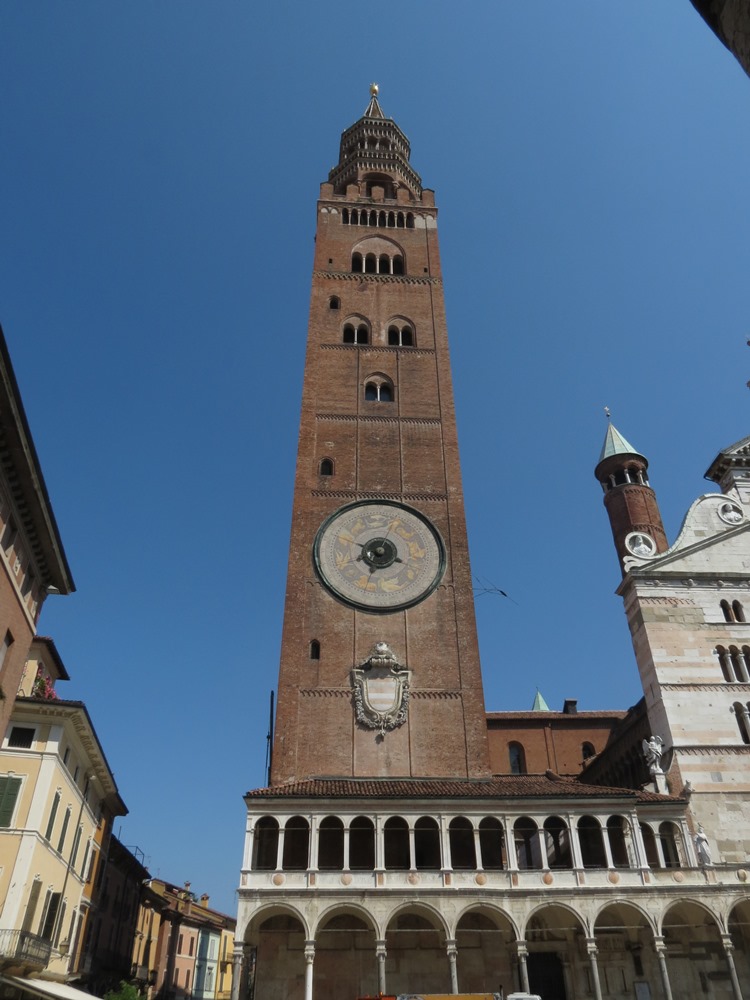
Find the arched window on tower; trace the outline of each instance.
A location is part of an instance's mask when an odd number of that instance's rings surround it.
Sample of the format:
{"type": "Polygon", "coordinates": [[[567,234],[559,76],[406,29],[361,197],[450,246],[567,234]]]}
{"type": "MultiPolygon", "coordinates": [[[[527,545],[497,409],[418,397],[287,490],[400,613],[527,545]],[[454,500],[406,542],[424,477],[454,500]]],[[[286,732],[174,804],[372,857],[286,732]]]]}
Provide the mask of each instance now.
{"type": "Polygon", "coordinates": [[[746,620],[744,612],[743,606],[738,600],[732,601],[732,608],[736,621],[744,624],[746,620]]]}
{"type": "Polygon", "coordinates": [[[733,708],[737,723],[741,739],[744,744],[750,744],[750,710],[739,701],[734,703],[733,708]]]}
{"type": "Polygon", "coordinates": [[[366,401],[379,402],[393,402],[394,398],[394,388],[392,382],[383,376],[371,376],[365,384],[365,390],[364,397],[366,401]]]}
{"type": "Polygon", "coordinates": [[[340,299],[336,296],[331,296],[329,299],[329,309],[334,310],[338,310],[340,307],[340,299]]]}
{"type": "Polygon", "coordinates": [[[356,273],[360,273],[364,270],[362,254],[356,252],[352,254],[352,264],[351,268],[352,272],[356,273]]]}
{"type": "Polygon", "coordinates": [[[512,742],[508,745],[510,772],[512,774],[527,774],[525,752],[523,746],[517,742],[512,742]]]}
{"type": "Polygon", "coordinates": [[[348,322],[343,326],[342,337],[343,343],[348,344],[367,345],[369,341],[369,333],[367,325],[363,323],[355,324],[348,322]]]}
{"type": "Polygon", "coordinates": [[[414,337],[412,328],[407,324],[391,324],[388,329],[388,346],[412,347],[414,343],[414,337]]]}
{"type": "Polygon", "coordinates": [[[727,600],[721,600],[720,605],[725,621],[729,623],[736,621],[734,615],[732,608],[727,600]]]}
{"type": "Polygon", "coordinates": [[[309,658],[312,660],[320,660],[320,653],[321,649],[319,640],[314,639],[310,641],[309,650],[309,658]]]}
{"type": "Polygon", "coordinates": [[[734,681],[738,683],[747,683],[750,679],[750,665],[747,661],[743,651],[741,651],[734,645],[729,647],[729,658],[731,663],[733,676],[734,681]]]}
{"type": "Polygon", "coordinates": [[[720,645],[716,647],[716,653],[718,657],[722,672],[725,681],[729,683],[733,682],[733,672],[730,658],[728,650],[724,647],[720,645]]]}
{"type": "Polygon", "coordinates": [[[329,477],[334,475],[334,464],[332,459],[328,458],[321,459],[319,466],[319,475],[329,477]]]}
{"type": "Polygon", "coordinates": [[[403,258],[399,255],[395,255],[392,259],[392,274],[397,275],[404,275],[404,265],[403,258]]]}

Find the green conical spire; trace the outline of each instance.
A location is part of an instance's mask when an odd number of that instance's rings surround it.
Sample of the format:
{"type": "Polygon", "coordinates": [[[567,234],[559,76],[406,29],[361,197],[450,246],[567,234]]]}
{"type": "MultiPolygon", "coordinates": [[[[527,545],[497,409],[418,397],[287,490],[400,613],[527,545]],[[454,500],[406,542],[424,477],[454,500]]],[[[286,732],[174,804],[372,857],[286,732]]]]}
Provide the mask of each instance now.
{"type": "Polygon", "coordinates": [[[537,687],[536,693],[532,707],[532,711],[547,712],[551,711],[543,696],[537,687]]]}
{"type": "Polygon", "coordinates": [[[612,456],[620,454],[630,454],[641,455],[620,433],[609,420],[607,430],[599,459],[599,463],[612,456]]]}

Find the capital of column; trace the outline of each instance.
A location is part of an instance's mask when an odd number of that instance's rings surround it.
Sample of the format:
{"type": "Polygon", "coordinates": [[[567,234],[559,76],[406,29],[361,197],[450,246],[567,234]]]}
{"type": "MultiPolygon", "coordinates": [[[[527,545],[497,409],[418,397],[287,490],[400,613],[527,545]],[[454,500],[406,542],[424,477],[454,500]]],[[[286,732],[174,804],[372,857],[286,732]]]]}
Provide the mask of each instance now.
{"type": "Polygon", "coordinates": [[[731,953],[734,949],[734,945],[731,939],[730,934],[726,933],[722,933],[720,936],[722,945],[726,954],[731,953]]]}
{"type": "Polygon", "coordinates": [[[306,963],[311,964],[313,963],[315,955],[315,941],[306,941],[304,947],[304,956],[306,963]]]}
{"type": "Polygon", "coordinates": [[[654,947],[656,952],[658,956],[666,955],[667,948],[665,940],[663,936],[655,936],[653,940],[654,940],[654,947]]]}
{"type": "Polygon", "coordinates": [[[524,959],[527,958],[529,953],[527,943],[519,940],[515,942],[515,948],[517,956],[524,959]]]}
{"type": "Polygon", "coordinates": [[[587,952],[589,956],[595,958],[598,954],[598,947],[595,938],[586,938],[586,944],[587,952]]]}
{"type": "Polygon", "coordinates": [[[376,958],[379,960],[385,960],[387,956],[386,942],[382,940],[375,942],[375,948],[376,958]]]}
{"type": "Polygon", "coordinates": [[[457,943],[455,939],[446,939],[446,951],[449,958],[454,958],[457,954],[457,943]]]}

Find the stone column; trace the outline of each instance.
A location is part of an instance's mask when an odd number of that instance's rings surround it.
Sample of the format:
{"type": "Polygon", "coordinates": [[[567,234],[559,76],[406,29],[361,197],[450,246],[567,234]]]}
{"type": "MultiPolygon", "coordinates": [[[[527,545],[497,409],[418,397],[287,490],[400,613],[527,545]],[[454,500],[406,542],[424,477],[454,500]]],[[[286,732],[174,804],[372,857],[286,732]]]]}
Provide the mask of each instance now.
{"type": "Polygon", "coordinates": [[[409,871],[416,871],[415,833],[413,821],[409,823],[408,831],[409,841],[409,871]]]}
{"type": "Polygon", "coordinates": [[[235,944],[232,962],[232,979],[231,1000],[240,1000],[241,992],[241,981],[244,976],[245,969],[244,950],[236,946],[239,942],[235,944]]]}
{"type": "Polygon", "coordinates": [[[473,831],[475,851],[475,861],[476,869],[479,871],[483,870],[483,862],[481,848],[479,828],[474,827],[473,831]]]}
{"type": "Polygon", "coordinates": [[[721,938],[730,975],[732,986],[734,1000],[743,1000],[742,994],[732,952],[734,947],[729,934],[722,934],[721,938]]]}
{"type": "Polygon", "coordinates": [[[311,817],[310,827],[309,858],[309,870],[315,872],[318,870],[319,844],[319,817],[315,815],[311,817]]]}
{"type": "Polygon", "coordinates": [[[442,854],[442,867],[443,871],[452,871],[452,860],[451,856],[449,835],[446,817],[441,815],[440,820],[440,834],[442,854]]]}
{"type": "Polygon", "coordinates": [[[577,870],[583,870],[583,864],[576,821],[576,817],[568,814],[567,819],[570,839],[572,862],[573,860],[573,868],[577,870]]]}
{"type": "Polygon", "coordinates": [[[279,827],[277,847],[276,871],[281,871],[283,867],[283,855],[285,831],[284,827],[279,822],[279,827]]]}
{"type": "Polygon", "coordinates": [[[451,993],[455,995],[459,993],[457,969],[457,947],[455,939],[447,939],[446,944],[447,955],[450,969],[451,989],[451,993]]]}
{"type": "Polygon", "coordinates": [[[610,870],[614,869],[614,865],[611,850],[611,845],[609,837],[609,829],[606,823],[606,819],[602,824],[601,818],[597,817],[600,823],[601,829],[602,839],[605,855],[606,867],[610,870]]]}
{"type": "Polygon", "coordinates": [[[350,871],[350,827],[348,821],[344,828],[343,835],[344,833],[344,838],[343,867],[344,871],[350,871]]]}
{"type": "Polygon", "coordinates": [[[634,811],[629,814],[631,834],[635,855],[635,864],[640,869],[648,869],[649,865],[647,857],[639,820],[637,813],[634,811]]]}
{"type": "Polygon", "coordinates": [[[518,956],[521,982],[521,990],[526,993],[530,993],[529,983],[527,963],[528,951],[527,945],[525,941],[516,941],[516,951],[518,956]]]}
{"type": "Polygon", "coordinates": [[[537,840],[540,856],[540,862],[542,870],[548,870],[549,866],[546,845],[546,833],[542,825],[537,828],[537,840]]]}
{"type": "Polygon", "coordinates": [[[252,868],[252,860],[255,834],[254,823],[248,825],[246,833],[245,847],[245,851],[243,867],[248,870],[252,868]]]}
{"type": "Polygon", "coordinates": [[[654,841],[660,869],[666,869],[666,865],[661,842],[661,837],[657,829],[654,833],[654,841]]]}
{"type": "Polygon", "coordinates": [[[660,967],[663,989],[666,1000],[673,1000],[666,959],[666,946],[663,937],[654,937],[654,943],[660,967]]]}
{"type": "Polygon", "coordinates": [[[376,957],[378,969],[378,989],[381,994],[387,993],[386,984],[386,960],[387,954],[385,941],[381,940],[375,942],[376,946],[376,957]]]}
{"type": "Polygon", "coordinates": [[[518,871],[518,866],[517,857],[515,849],[514,828],[513,820],[507,816],[503,816],[504,832],[506,850],[507,864],[508,871],[518,871]]]}
{"type": "Polygon", "coordinates": [[[568,958],[564,958],[562,961],[562,967],[564,983],[566,994],[566,996],[572,998],[575,994],[573,987],[573,982],[571,974],[571,964],[568,958]]]}
{"type": "Polygon", "coordinates": [[[313,1000],[313,969],[315,953],[315,941],[306,941],[304,949],[305,969],[305,991],[304,996],[305,1000],[313,1000]]]}
{"type": "Polygon", "coordinates": [[[385,870],[384,859],[383,824],[383,820],[381,815],[376,815],[375,820],[375,870],[381,872],[385,870]]]}
{"type": "Polygon", "coordinates": [[[602,1000],[602,996],[597,957],[598,951],[595,938],[586,938],[586,944],[588,957],[590,962],[594,995],[597,1000],[602,1000]]]}

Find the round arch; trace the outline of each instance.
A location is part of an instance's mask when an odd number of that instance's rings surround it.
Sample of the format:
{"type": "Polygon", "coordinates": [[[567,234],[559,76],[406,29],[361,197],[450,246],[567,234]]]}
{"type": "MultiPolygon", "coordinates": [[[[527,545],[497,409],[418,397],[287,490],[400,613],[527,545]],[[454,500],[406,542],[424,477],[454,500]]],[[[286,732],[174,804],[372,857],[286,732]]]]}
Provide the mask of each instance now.
{"type": "Polygon", "coordinates": [[[414,983],[419,983],[420,993],[451,993],[450,968],[446,949],[447,927],[441,914],[428,903],[408,901],[392,909],[386,923],[385,939],[389,968],[386,991],[390,994],[413,994],[414,983]]]}
{"type": "Polygon", "coordinates": [[[254,958],[246,969],[248,979],[247,988],[260,997],[272,991],[279,992],[290,1000],[300,1000],[299,987],[303,981],[305,972],[304,943],[308,938],[309,927],[303,915],[292,906],[284,903],[274,903],[262,907],[254,913],[245,934],[245,941],[253,946],[254,958]]]}
{"type": "Polygon", "coordinates": [[[523,932],[528,951],[526,963],[530,992],[542,996],[562,996],[573,997],[584,996],[590,993],[589,966],[581,938],[589,936],[585,919],[571,907],[563,903],[540,903],[528,916],[523,932]]]}
{"type": "Polygon", "coordinates": [[[658,921],[659,933],[666,938],[670,931],[683,926],[686,921],[693,921],[695,927],[713,925],[720,934],[723,929],[723,922],[718,914],[713,911],[703,902],[689,897],[684,897],[668,904],[663,911],[658,921]]]}
{"type": "Polygon", "coordinates": [[[378,973],[376,951],[377,929],[374,919],[364,908],[356,903],[342,903],[330,906],[320,915],[315,927],[315,957],[313,971],[313,996],[350,998],[360,996],[378,994],[378,973]]]}
{"type": "Polygon", "coordinates": [[[555,927],[559,929],[579,930],[589,937],[589,928],[580,913],[565,903],[559,902],[554,903],[540,902],[529,914],[522,930],[524,939],[528,941],[530,934],[535,932],[534,922],[543,919],[553,921],[549,924],[550,928],[555,927]],[[570,924],[571,919],[574,923],[570,924]]]}
{"type": "Polygon", "coordinates": [[[455,938],[455,933],[463,917],[472,912],[479,912],[491,919],[502,930],[505,924],[514,941],[520,939],[519,927],[511,914],[500,906],[488,901],[470,901],[457,915],[453,924],[450,928],[451,935],[455,938]]]}
{"type": "Polygon", "coordinates": [[[383,922],[385,931],[390,926],[394,919],[405,913],[411,913],[422,916],[433,924],[434,928],[440,932],[446,939],[449,935],[449,929],[445,919],[441,912],[430,903],[422,901],[407,901],[395,905],[393,909],[389,911],[383,922]]]}
{"type": "Polygon", "coordinates": [[[307,939],[309,939],[311,929],[304,914],[290,903],[274,902],[263,905],[252,914],[247,923],[242,939],[245,944],[257,944],[257,935],[261,925],[268,919],[279,916],[286,916],[298,920],[307,939]]]}
{"type": "Polygon", "coordinates": [[[316,938],[319,930],[324,929],[326,924],[331,918],[347,914],[362,920],[374,934],[382,937],[382,929],[370,910],[355,901],[350,902],[341,902],[333,903],[324,909],[318,916],[313,929],[312,937],[316,938]]]}
{"type": "Polygon", "coordinates": [[[456,920],[454,936],[457,952],[457,974],[460,991],[467,993],[494,993],[501,990],[507,995],[516,988],[515,964],[517,932],[512,919],[508,913],[489,903],[478,902],[466,906],[456,920]]]}
{"type": "Polygon", "coordinates": [[[594,934],[613,927],[633,927],[637,925],[632,921],[637,921],[638,926],[645,926],[654,937],[657,933],[657,927],[651,914],[641,906],[631,900],[621,899],[611,899],[602,903],[592,920],[592,926],[594,934]],[[606,922],[612,920],[611,925],[606,922]],[[630,924],[626,923],[630,919],[630,924]]]}
{"type": "Polygon", "coordinates": [[[667,966],[674,994],[682,996],[701,996],[707,979],[728,979],[729,970],[722,943],[720,918],[702,903],[690,898],[682,898],[666,907],[660,921],[666,952],[667,966]],[[694,955],[701,955],[700,961],[695,960],[694,955]]]}
{"type": "Polygon", "coordinates": [[[734,947],[733,957],[744,996],[750,996],[750,898],[744,898],[735,902],[727,916],[727,926],[731,941],[734,947]]]}

